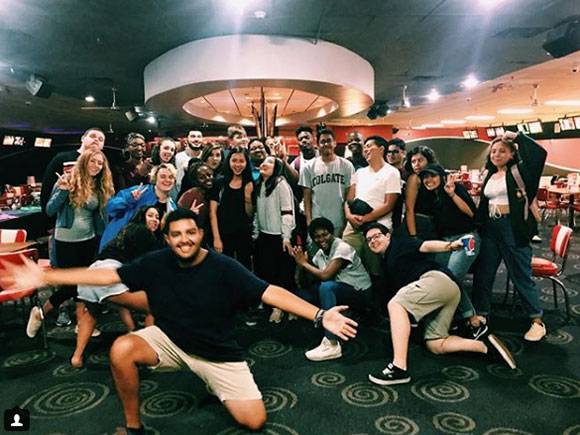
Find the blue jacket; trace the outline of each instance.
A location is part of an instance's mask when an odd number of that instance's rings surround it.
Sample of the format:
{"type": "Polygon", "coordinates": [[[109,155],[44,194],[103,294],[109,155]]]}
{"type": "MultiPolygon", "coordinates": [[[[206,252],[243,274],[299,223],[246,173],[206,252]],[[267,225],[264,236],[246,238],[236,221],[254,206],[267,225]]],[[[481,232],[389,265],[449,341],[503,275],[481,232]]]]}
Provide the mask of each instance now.
{"type": "MultiPolygon", "coordinates": [[[[108,202],[106,208],[109,218],[109,222],[105,229],[100,243],[99,252],[124,228],[139,209],[145,206],[154,205],[158,202],[155,192],[154,186],[150,184],[146,186],[140,198],[136,201],[133,199],[132,192],[140,187],[134,186],[121,190],[113,197],[108,202]]],[[[174,201],[168,197],[167,206],[167,212],[174,211],[177,207],[174,201]]]]}
{"type": "MultiPolygon", "coordinates": [[[[62,190],[55,184],[50,198],[46,206],[46,214],[51,217],[56,215],[56,228],[71,228],[73,225],[75,214],[75,209],[69,200],[69,190],[62,190]]],[[[106,214],[105,210],[99,207],[93,211],[93,219],[96,235],[99,236],[104,232],[106,221],[106,214]]]]}

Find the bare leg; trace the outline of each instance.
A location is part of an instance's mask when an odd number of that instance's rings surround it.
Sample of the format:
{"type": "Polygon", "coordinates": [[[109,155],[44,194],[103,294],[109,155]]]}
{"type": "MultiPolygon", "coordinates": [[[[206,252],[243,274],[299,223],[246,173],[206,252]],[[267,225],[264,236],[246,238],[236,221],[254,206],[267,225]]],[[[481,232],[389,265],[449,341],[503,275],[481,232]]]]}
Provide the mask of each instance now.
{"type": "Polygon", "coordinates": [[[155,320],[153,315],[151,314],[147,314],[144,320],[144,325],[145,327],[152,326],[155,324],[155,320]]]}
{"type": "Polygon", "coordinates": [[[124,307],[120,306],[118,308],[119,316],[129,332],[134,331],[136,328],[135,323],[132,317],[130,310],[124,307]]]}
{"type": "Polygon", "coordinates": [[[244,427],[254,431],[259,430],[263,427],[266,421],[266,410],[262,399],[256,400],[228,400],[224,401],[224,405],[237,423],[244,427]]]}
{"type": "Polygon", "coordinates": [[[84,307],[84,314],[77,320],[78,330],[76,341],[76,347],[71,359],[71,365],[76,368],[79,368],[83,366],[83,354],[85,349],[96,326],[96,318],[84,307]]]}
{"type": "Polygon", "coordinates": [[[84,303],[82,302],[76,302],[75,307],[75,313],[77,321],[77,323],[78,325],[81,319],[84,315],[86,311],[86,307],[84,303]]]}
{"type": "Polygon", "coordinates": [[[122,404],[127,427],[136,429],[141,427],[141,422],[139,412],[139,383],[138,364],[154,366],[158,362],[158,358],[157,354],[151,346],[143,339],[135,335],[126,335],[118,338],[113,344],[110,353],[111,369],[117,392],[122,404]]]}
{"type": "Polygon", "coordinates": [[[393,364],[400,369],[407,370],[407,364],[408,346],[411,328],[410,321],[406,309],[398,303],[391,300],[388,304],[388,309],[391,328],[391,337],[394,355],[393,360],[393,364]]]}
{"type": "Polygon", "coordinates": [[[487,353],[487,348],[484,342],[470,339],[463,338],[458,336],[449,336],[445,338],[441,339],[426,340],[426,347],[434,354],[442,354],[458,352],[468,352],[487,353]]]}

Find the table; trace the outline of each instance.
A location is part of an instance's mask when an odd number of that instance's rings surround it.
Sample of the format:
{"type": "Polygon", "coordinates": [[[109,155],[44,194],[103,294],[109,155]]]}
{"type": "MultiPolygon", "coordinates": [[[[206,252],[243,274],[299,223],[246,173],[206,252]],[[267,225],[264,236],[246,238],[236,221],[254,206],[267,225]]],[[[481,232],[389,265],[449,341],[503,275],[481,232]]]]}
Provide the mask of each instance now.
{"type": "Polygon", "coordinates": [[[27,241],[29,242],[11,243],[0,243],[0,254],[20,251],[36,245],[36,241],[27,241]]]}
{"type": "Polygon", "coordinates": [[[573,229],[575,229],[574,216],[575,211],[574,206],[574,195],[580,195],[580,191],[576,185],[572,188],[568,187],[564,187],[548,186],[547,189],[548,193],[556,194],[562,196],[569,196],[568,213],[568,226],[573,229]]]}
{"type": "Polygon", "coordinates": [[[15,210],[8,210],[0,211],[0,229],[25,229],[27,232],[27,239],[35,239],[46,236],[48,234],[48,230],[54,226],[53,222],[43,214],[39,206],[28,206],[15,210]]]}

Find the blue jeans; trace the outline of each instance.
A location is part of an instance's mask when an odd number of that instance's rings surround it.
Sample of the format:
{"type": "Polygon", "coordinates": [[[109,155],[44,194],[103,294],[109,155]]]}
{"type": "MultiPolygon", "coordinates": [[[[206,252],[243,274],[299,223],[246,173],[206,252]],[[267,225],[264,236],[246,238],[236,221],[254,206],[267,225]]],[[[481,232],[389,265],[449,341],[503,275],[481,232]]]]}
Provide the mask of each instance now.
{"type": "Polygon", "coordinates": [[[531,262],[532,250],[529,245],[521,247],[516,245],[509,215],[498,219],[488,219],[485,224],[485,228],[482,234],[481,250],[474,276],[473,297],[473,302],[478,314],[485,315],[490,314],[492,291],[496,273],[502,258],[505,264],[511,280],[521,297],[524,309],[530,318],[541,318],[543,314],[539,298],[539,292],[532,278],[531,262]]]}
{"type": "MultiPolygon", "coordinates": [[[[479,254],[481,246],[481,239],[478,232],[473,232],[444,237],[442,239],[446,241],[454,241],[467,235],[472,235],[475,240],[475,250],[474,255],[470,256],[466,255],[465,248],[451,253],[442,253],[436,254],[435,259],[437,262],[447,267],[454,275],[460,283],[462,283],[469,269],[479,254]]],[[[465,289],[461,285],[461,298],[457,310],[462,319],[467,319],[475,315],[476,311],[468,294],[465,289]]]]}
{"type": "MultiPolygon", "coordinates": [[[[318,292],[318,296],[321,308],[327,310],[338,305],[347,305],[352,308],[362,308],[366,305],[367,297],[370,297],[371,289],[361,290],[357,290],[350,285],[336,281],[322,281],[319,285],[314,287],[312,290],[318,292]]],[[[333,334],[325,330],[325,336],[330,340],[337,340],[337,337],[333,334]]],[[[311,297],[307,299],[314,299],[311,297]]]]}

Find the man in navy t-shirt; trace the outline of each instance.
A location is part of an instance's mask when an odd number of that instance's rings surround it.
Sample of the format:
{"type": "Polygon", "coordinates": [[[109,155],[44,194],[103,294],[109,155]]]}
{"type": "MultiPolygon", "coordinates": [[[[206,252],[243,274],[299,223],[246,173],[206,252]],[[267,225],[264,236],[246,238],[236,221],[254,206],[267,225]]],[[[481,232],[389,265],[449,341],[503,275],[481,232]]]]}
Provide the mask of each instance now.
{"type": "Polygon", "coordinates": [[[35,288],[50,284],[64,284],[109,285],[121,282],[130,288],[145,290],[127,294],[124,303],[131,307],[148,307],[155,318],[156,325],[119,337],[113,344],[110,355],[112,371],[118,394],[123,406],[128,434],[144,434],[139,413],[139,365],[168,370],[188,368],[205,381],[212,392],[221,400],[232,416],[241,425],[252,430],[259,430],[266,422],[266,411],[262,398],[240,348],[233,337],[236,314],[248,307],[261,302],[314,321],[316,327],[321,324],[332,333],[345,340],[355,336],[357,323],[339,313],[348,307],[338,306],[326,311],[319,309],[280,287],[271,285],[257,278],[232,258],[201,248],[204,231],[197,226],[197,217],[191,210],[179,209],[167,215],[164,231],[168,249],[152,252],[117,269],[75,269],[43,271],[30,261],[23,266],[7,266],[0,277],[0,284],[5,288],[35,288]]]}
{"type": "Polygon", "coordinates": [[[382,269],[390,290],[397,292],[388,304],[393,352],[393,360],[382,370],[369,374],[369,381],[383,386],[410,382],[411,378],[407,370],[408,345],[411,328],[409,316],[413,316],[416,321],[425,320],[424,337],[428,349],[435,354],[441,354],[464,351],[482,353],[504,362],[512,369],[516,368],[515,360],[503,342],[493,334],[484,334],[477,340],[450,335],[449,328],[460,297],[460,285],[450,270],[431,259],[427,254],[462,249],[464,244],[461,239],[450,242],[433,240],[425,241],[415,238],[391,236],[386,226],[374,222],[365,229],[365,237],[371,251],[382,256],[382,269]]]}

